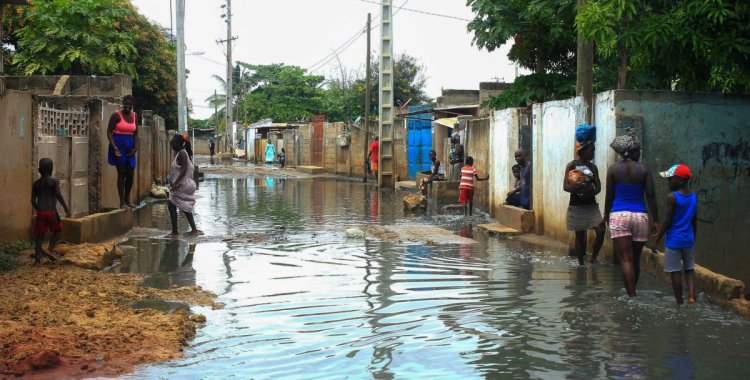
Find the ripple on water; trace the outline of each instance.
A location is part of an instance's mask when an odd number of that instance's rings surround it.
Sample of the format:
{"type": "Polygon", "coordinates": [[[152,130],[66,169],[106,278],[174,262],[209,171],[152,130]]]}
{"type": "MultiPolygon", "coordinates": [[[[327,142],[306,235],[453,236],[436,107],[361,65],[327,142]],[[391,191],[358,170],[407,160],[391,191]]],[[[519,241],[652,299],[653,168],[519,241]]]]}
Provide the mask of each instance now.
{"type": "Polygon", "coordinates": [[[624,297],[618,266],[604,265],[580,267],[562,252],[533,247],[521,242],[488,239],[474,232],[477,244],[447,245],[402,244],[344,238],[345,229],[370,223],[398,224],[433,223],[464,234],[472,226],[459,216],[404,216],[393,196],[353,181],[269,181],[258,179],[208,179],[200,188],[196,212],[199,224],[210,236],[196,246],[191,263],[196,283],[218,294],[225,309],[201,311],[209,321],[187,348],[183,359],[141,368],[132,378],[490,378],[748,378],[748,370],[735,364],[750,359],[750,323],[705,302],[687,307],[675,307],[668,285],[647,274],[642,275],[637,299],[624,297]],[[273,233],[284,236],[282,240],[213,242],[212,237],[235,236],[244,233],[273,233]]]}

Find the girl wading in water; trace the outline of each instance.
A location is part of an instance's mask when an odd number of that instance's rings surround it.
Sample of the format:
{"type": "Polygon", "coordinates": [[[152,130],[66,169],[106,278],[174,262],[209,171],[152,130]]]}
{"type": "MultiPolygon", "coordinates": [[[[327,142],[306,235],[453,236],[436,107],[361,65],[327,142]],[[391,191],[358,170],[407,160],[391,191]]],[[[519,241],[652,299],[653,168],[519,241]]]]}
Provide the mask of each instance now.
{"type": "Polygon", "coordinates": [[[634,138],[632,129],[627,135],[616,137],[609,146],[622,157],[608,168],[605,208],[605,214],[601,222],[609,222],[611,236],[620,259],[623,279],[628,296],[632,297],[636,296],[636,287],[640,273],[640,257],[643,247],[649,236],[649,219],[646,204],[652,215],[652,234],[658,229],[658,210],[656,202],[653,175],[647,166],[639,161],[641,154],[641,144],[634,138]]]}
{"type": "Polygon", "coordinates": [[[579,158],[568,163],[566,167],[563,189],[571,195],[567,212],[567,229],[575,232],[575,252],[580,265],[584,265],[587,245],[587,231],[593,229],[596,234],[590,263],[595,264],[604,239],[604,223],[602,223],[602,215],[595,197],[602,190],[597,166],[592,163],[595,150],[594,144],[596,131],[595,127],[586,125],[579,125],[576,131],[576,152],[579,158]]]}
{"type": "Polygon", "coordinates": [[[171,233],[166,237],[176,239],[179,235],[177,224],[177,209],[182,210],[191,227],[190,235],[195,237],[204,233],[197,229],[192,212],[195,204],[195,199],[194,194],[196,190],[196,184],[193,178],[194,167],[185,148],[185,141],[182,135],[175,134],[170,141],[171,148],[175,153],[175,157],[171,165],[169,176],[169,180],[170,188],[168,206],[172,229],[171,233]]]}
{"type": "Polygon", "coordinates": [[[107,134],[109,142],[108,159],[109,164],[116,167],[117,171],[117,189],[120,201],[120,208],[135,208],[135,204],[131,203],[129,195],[133,185],[134,170],[136,167],[136,157],[138,142],[138,129],[137,114],[133,112],[134,98],[127,94],[123,99],[123,103],[122,110],[114,112],[111,116],[108,125],[107,134]]]}

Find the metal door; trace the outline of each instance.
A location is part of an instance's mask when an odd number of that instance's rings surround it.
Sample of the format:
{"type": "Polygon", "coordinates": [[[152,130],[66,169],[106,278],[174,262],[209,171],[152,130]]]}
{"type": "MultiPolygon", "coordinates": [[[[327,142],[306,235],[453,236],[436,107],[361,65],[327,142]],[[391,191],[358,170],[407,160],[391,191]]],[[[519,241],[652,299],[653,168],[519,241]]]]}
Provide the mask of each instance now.
{"type": "Polygon", "coordinates": [[[311,164],[314,166],[323,167],[323,149],[324,129],[324,125],[325,117],[321,115],[312,117],[311,150],[312,160],[311,164]]]}
{"type": "Polygon", "coordinates": [[[87,136],[77,136],[72,138],[72,142],[70,164],[71,168],[70,191],[70,201],[71,213],[73,217],[81,217],[89,214],[89,176],[88,165],[89,141],[87,136]]]}
{"type": "MultiPolygon", "coordinates": [[[[420,113],[409,116],[407,125],[408,131],[407,141],[408,147],[408,174],[410,178],[415,178],[418,172],[431,169],[431,163],[428,156],[429,152],[432,148],[432,113],[420,113]]],[[[428,104],[421,106],[411,106],[407,111],[411,114],[416,112],[425,111],[431,108],[428,104]]]]}

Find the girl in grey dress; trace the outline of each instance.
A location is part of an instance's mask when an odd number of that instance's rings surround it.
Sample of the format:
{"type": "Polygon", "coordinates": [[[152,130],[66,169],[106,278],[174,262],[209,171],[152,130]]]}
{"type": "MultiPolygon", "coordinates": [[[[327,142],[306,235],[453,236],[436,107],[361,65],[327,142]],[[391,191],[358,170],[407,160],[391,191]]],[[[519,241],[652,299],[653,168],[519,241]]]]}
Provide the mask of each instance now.
{"type": "Polygon", "coordinates": [[[185,142],[181,135],[175,134],[170,142],[171,148],[175,153],[175,157],[170,168],[169,177],[168,175],[170,188],[168,208],[170,215],[172,230],[168,237],[175,239],[179,236],[177,225],[177,209],[182,210],[191,227],[190,235],[194,236],[201,235],[202,231],[198,230],[195,223],[193,215],[193,210],[195,203],[195,198],[196,184],[193,178],[194,167],[184,146],[185,142]]]}

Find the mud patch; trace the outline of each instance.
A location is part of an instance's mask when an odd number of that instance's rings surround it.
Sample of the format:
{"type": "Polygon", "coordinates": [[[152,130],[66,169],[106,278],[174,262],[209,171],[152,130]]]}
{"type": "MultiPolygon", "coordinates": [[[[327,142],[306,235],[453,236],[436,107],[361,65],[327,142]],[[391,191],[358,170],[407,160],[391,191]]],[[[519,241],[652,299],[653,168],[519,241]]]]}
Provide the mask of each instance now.
{"type": "Polygon", "coordinates": [[[116,275],[100,272],[94,272],[71,266],[43,266],[39,267],[23,267],[15,271],[0,273],[0,281],[3,285],[3,295],[0,302],[0,377],[25,376],[29,378],[73,378],[100,376],[113,376],[129,371],[136,365],[176,358],[182,356],[182,347],[194,336],[196,327],[199,323],[191,321],[188,309],[182,308],[172,314],[150,308],[136,309],[132,306],[135,302],[146,299],[195,305],[203,305],[217,308],[223,305],[214,302],[215,296],[197,286],[167,290],[148,289],[141,286],[142,277],[138,275],[116,275]]]}

